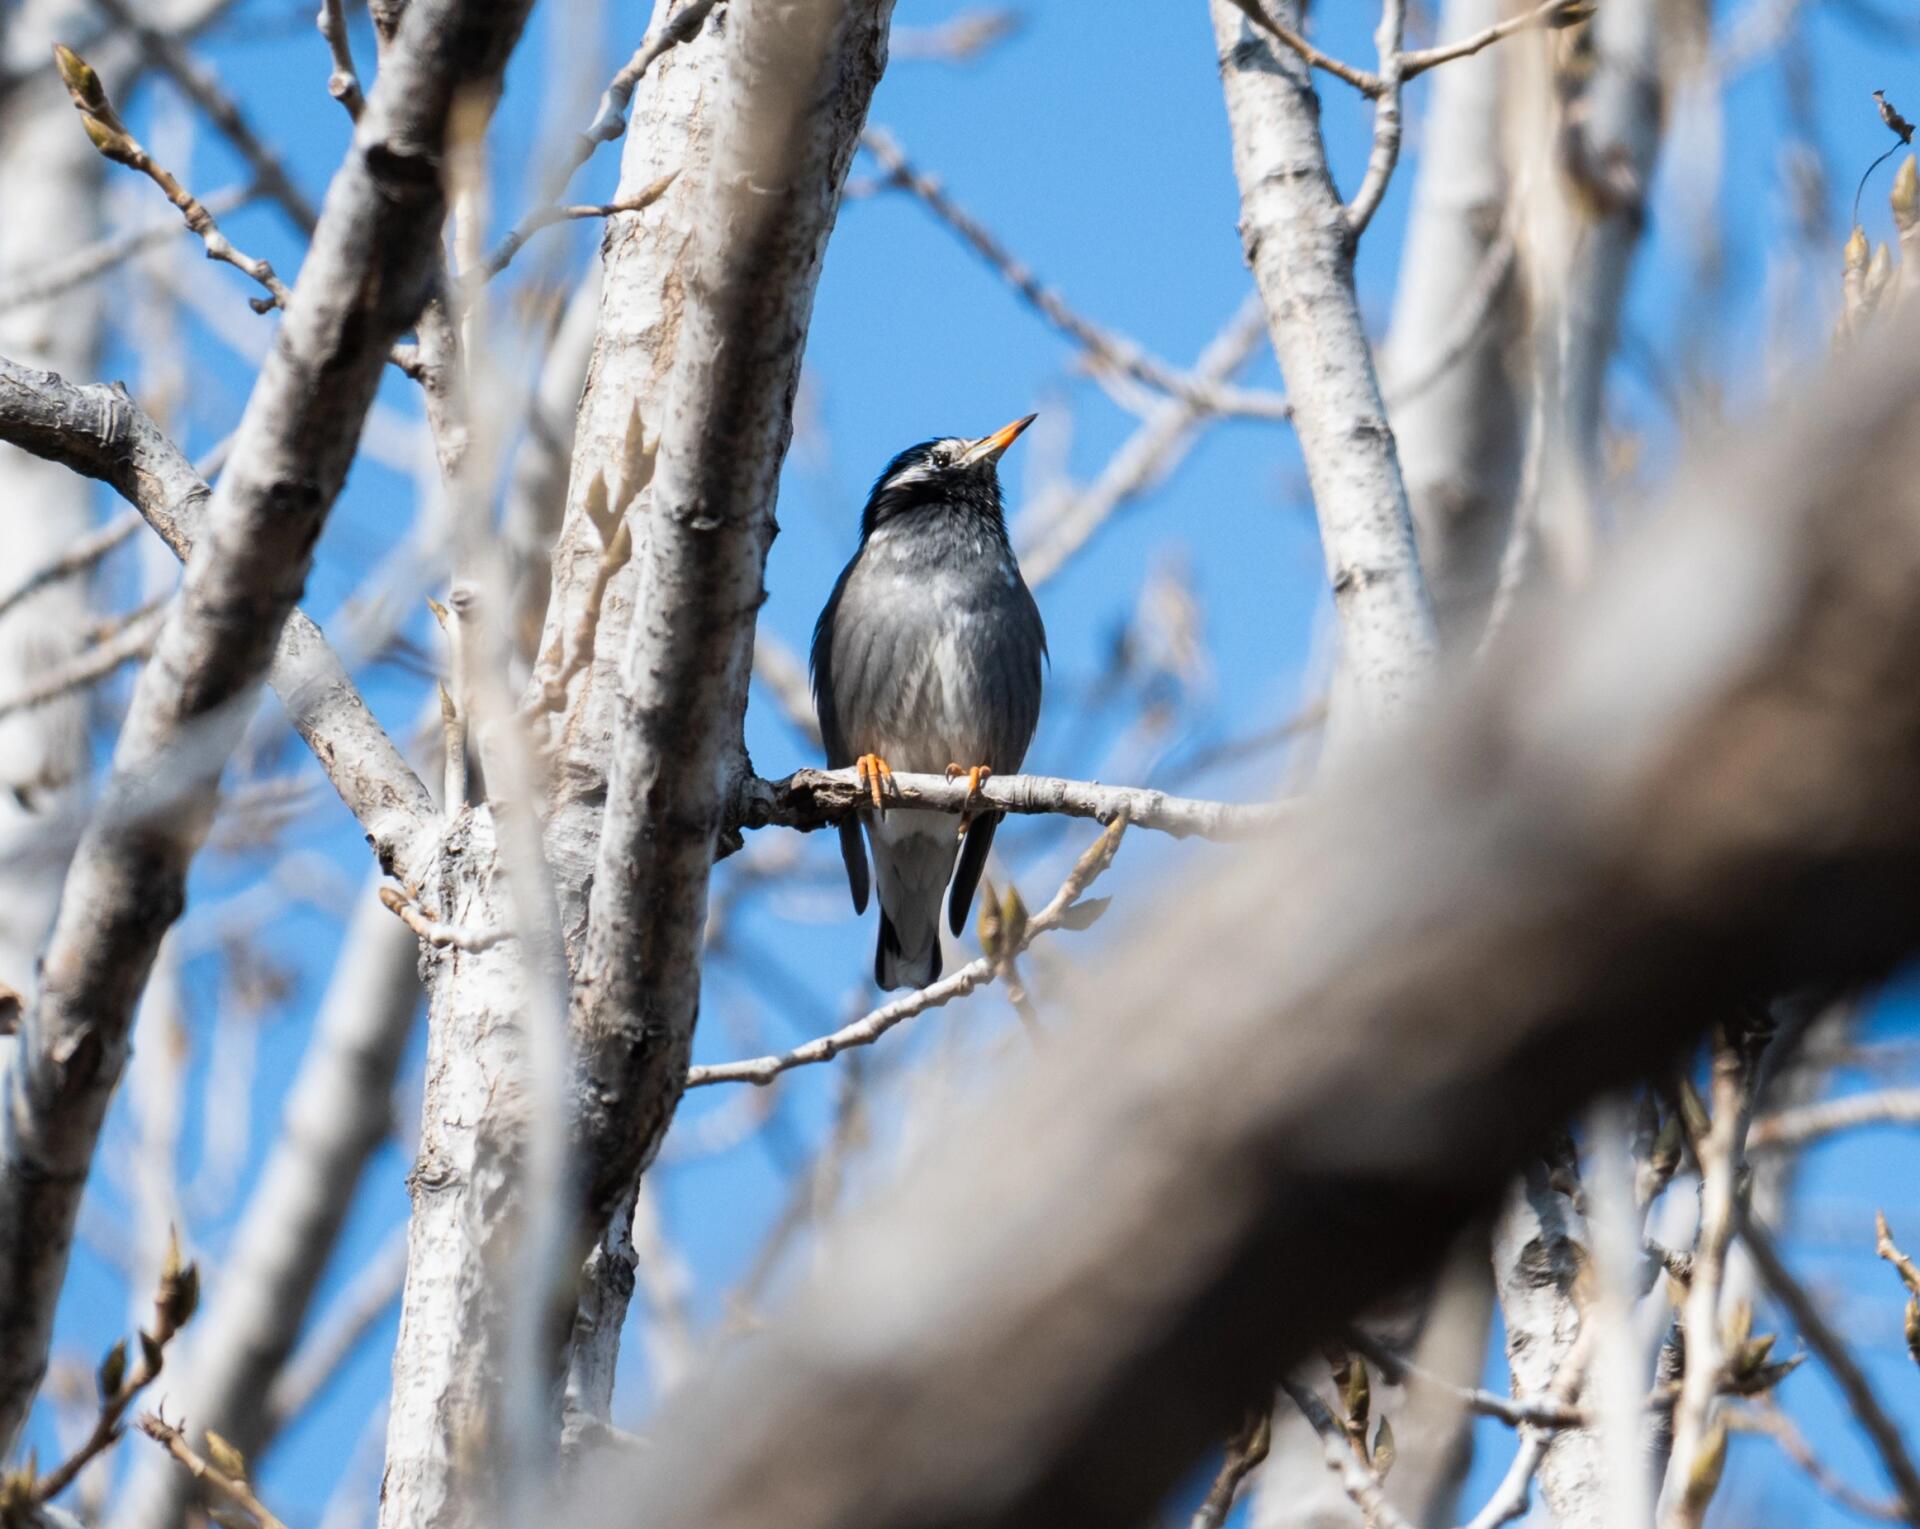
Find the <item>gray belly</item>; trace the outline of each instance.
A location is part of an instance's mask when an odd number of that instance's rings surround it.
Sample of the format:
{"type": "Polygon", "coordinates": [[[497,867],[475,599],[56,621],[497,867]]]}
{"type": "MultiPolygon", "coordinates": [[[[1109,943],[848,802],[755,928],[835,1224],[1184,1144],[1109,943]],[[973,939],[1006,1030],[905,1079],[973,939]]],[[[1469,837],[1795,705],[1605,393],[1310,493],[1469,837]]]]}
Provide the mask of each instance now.
{"type": "Polygon", "coordinates": [[[1018,771],[1032,735],[1038,704],[1039,634],[1029,600],[1008,562],[921,577],[908,576],[884,564],[861,570],[836,626],[833,661],[835,711],[851,755],[877,754],[896,770],[920,773],[983,764],[1002,774],[1018,771]]]}

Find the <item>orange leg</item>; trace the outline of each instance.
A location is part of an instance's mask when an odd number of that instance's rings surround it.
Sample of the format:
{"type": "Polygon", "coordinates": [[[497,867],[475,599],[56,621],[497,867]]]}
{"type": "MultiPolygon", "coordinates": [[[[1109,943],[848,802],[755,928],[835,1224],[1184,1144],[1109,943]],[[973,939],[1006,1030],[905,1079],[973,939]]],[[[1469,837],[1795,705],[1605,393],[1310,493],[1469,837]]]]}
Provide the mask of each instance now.
{"type": "Polygon", "coordinates": [[[974,805],[979,798],[982,784],[992,773],[991,767],[983,765],[965,767],[951,762],[945,772],[947,780],[952,780],[963,774],[967,775],[968,783],[967,795],[959,821],[958,835],[964,838],[971,823],[974,805]]]}
{"type": "Polygon", "coordinates": [[[886,761],[876,754],[868,753],[859,757],[856,762],[856,785],[869,789],[874,810],[884,815],[883,788],[891,787],[893,773],[886,761]]]}

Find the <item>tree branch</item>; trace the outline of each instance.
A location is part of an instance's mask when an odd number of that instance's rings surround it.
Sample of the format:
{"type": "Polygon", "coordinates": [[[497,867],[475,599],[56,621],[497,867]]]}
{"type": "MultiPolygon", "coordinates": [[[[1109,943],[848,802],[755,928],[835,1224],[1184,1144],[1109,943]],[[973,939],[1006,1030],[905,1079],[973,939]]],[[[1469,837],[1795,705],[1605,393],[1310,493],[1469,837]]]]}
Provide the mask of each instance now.
{"type": "MultiPolygon", "coordinates": [[[[26,369],[0,356],[0,439],[112,487],[133,506],[183,563],[203,532],[211,490],[180,450],[119,386],[71,384],[54,374],[26,369]]],[[[267,676],[294,726],[315,754],[344,802],[362,824],[381,862],[406,881],[421,875],[435,813],[429,793],[372,714],[318,628],[297,608],[286,620],[267,676]]]]}
{"type": "MultiPolygon", "coordinates": [[[[1266,306],[1269,329],[1292,400],[1294,425],[1309,478],[1348,668],[1364,719],[1382,719],[1410,702],[1430,681],[1436,643],[1432,609],[1421,576],[1407,497],[1370,346],[1360,317],[1353,276],[1354,231],[1329,174],[1310,71],[1299,56],[1248,30],[1244,0],[1211,0],[1240,193],[1242,242],[1266,306]]],[[[1298,14],[1292,0],[1277,0],[1283,18],[1298,14]]]]}
{"type": "Polygon", "coordinates": [[[99,809],[76,854],[43,965],[41,989],[6,1068],[6,1133],[0,1140],[0,1439],[13,1437],[43,1372],[52,1315],[97,1134],[125,1056],[129,1019],[160,939],[183,904],[185,872],[207,829],[222,767],[239,736],[305,578],[316,539],[350,462],[390,344],[419,314],[437,258],[444,201],[435,157],[456,94],[494,90],[530,0],[415,0],[331,190],[292,305],[246,409],[232,455],[207,512],[206,546],[189,562],[182,588],[134,694],[99,809]]]}
{"type": "Polygon", "coordinates": [[[579,1063],[575,1103],[585,1207],[597,1233],[663,1135],[684,1082],[698,991],[707,881],[727,804],[723,783],[737,757],[777,475],[791,432],[791,405],[819,267],[861,123],[883,65],[891,0],[839,0],[806,13],[757,0],[732,0],[714,153],[685,285],[689,301],[636,562],[640,580],[625,660],[625,725],[617,733],[572,1024],[579,1063]]]}
{"type": "MultiPolygon", "coordinates": [[[[1240,805],[1176,797],[1160,791],[1026,775],[989,776],[970,802],[965,778],[895,773],[884,796],[888,809],[916,809],[958,814],[984,806],[1017,814],[1052,814],[1111,823],[1125,817],[1132,825],[1176,836],[1228,840],[1256,836],[1284,822],[1295,809],[1288,803],[1240,805]]],[[[732,806],[732,822],[743,828],[781,826],[807,831],[827,827],[871,805],[871,795],[850,769],[835,771],[804,769],[776,782],[749,776],[741,781],[732,806]]]]}
{"type": "Polygon", "coordinates": [[[833,1032],[781,1054],[690,1068],[685,1087],[690,1088],[730,1082],[745,1082],[763,1086],[795,1067],[827,1062],[848,1049],[872,1044],[901,1022],[987,986],[1010,970],[1011,959],[1024,952],[1037,936],[1074,922],[1074,908],[1085,891],[1111,863],[1128,822],[1122,815],[1081,857],[1052,900],[1029,920],[1010,950],[989,952],[922,989],[893,1000],[833,1032]]]}

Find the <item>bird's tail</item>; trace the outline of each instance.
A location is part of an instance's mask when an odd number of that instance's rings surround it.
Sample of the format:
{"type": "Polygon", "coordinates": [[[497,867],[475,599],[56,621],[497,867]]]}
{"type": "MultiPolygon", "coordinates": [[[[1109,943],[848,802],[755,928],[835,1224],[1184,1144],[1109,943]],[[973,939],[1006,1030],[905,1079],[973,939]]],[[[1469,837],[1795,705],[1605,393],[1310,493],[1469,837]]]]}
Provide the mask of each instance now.
{"type": "Polygon", "coordinates": [[[941,815],[897,809],[870,825],[881,916],[874,971],[881,989],[920,988],[937,979],[942,965],[938,925],[943,897],[958,848],[950,819],[941,815]]]}
{"type": "Polygon", "coordinates": [[[935,981],[942,971],[942,953],[936,923],[928,927],[915,950],[906,950],[892,921],[883,909],[880,914],[878,939],[875,960],[875,981],[883,990],[923,988],[935,981]]]}

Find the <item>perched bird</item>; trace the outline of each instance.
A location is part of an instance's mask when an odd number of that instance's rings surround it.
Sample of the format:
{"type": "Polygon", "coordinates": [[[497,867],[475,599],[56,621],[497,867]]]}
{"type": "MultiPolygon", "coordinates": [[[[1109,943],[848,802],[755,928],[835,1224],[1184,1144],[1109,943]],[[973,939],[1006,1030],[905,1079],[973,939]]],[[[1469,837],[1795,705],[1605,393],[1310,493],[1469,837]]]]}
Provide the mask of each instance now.
{"type": "MultiPolygon", "coordinates": [[[[885,809],[884,790],[893,772],[967,774],[971,796],[990,772],[1018,772],[1035,730],[1041,701],[1045,633],[1035,602],[1020,574],[1006,531],[996,462],[1035,417],[1029,415],[984,438],[930,440],[901,451],[882,472],[864,505],[859,548],[840,576],[815,628],[811,658],[815,702],[830,769],[856,765],[875,806],[867,821],[881,909],[874,978],[883,989],[926,986],[940,974],[939,903],[952,877],[949,917],[955,935],[962,930],[1001,814],[962,816],[958,838],[951,818],[927,810],[885,809]]],[[[849,818],[840,824],[841,845],[856,912],[864,913],[870,884],[859,823],[849,818]]]]}

